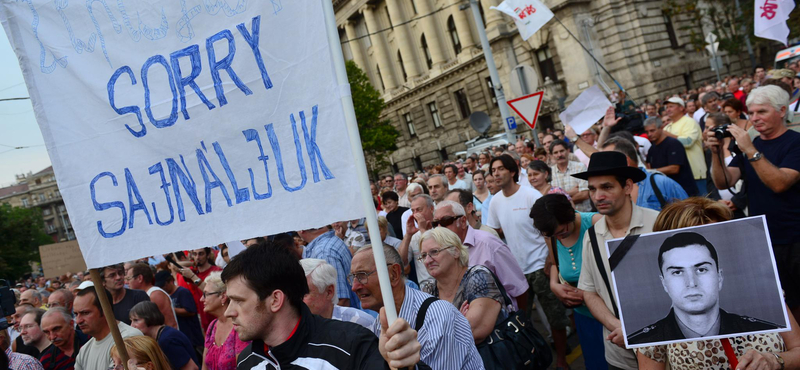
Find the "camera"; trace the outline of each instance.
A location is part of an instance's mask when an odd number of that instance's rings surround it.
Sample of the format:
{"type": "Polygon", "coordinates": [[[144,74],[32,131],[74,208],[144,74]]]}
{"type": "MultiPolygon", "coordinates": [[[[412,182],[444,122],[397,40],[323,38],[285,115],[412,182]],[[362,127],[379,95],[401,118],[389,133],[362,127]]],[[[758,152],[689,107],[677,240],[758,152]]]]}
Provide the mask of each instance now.
{"type": "Polygon", "coordinates": [[[722,124],[724,125],[717,126],[713,128],[710,130],[713,134],[718,140],[722,140],[726,137],[732,137],[732,134],[726,129],[731,125],[729,124],[722,124]]]}

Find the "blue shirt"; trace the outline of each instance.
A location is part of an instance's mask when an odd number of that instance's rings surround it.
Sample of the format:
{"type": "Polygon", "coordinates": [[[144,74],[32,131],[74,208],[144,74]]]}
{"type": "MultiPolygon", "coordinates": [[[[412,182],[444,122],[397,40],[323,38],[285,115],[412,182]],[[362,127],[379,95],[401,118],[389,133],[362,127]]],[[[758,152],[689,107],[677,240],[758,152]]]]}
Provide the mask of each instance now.
{"type": "MultiPolygon", "coordinates": [[[[588,229],[592,226],[592,219],[596,212],[578,212],[581,219],[581,227],[579,233],[579,237],[574,245],[570,247],[564,246],[560,240],[557,240],[558,259],[560,269],[559,270],[561,277],[572,285],[577,287],[578,282],[581,270],[583,245],[583,239],[588,229]]],[[[593,317],[585,305],[581,305],[574,310],[588,317],[593,317]]]]}
{"type": "Polygon", "coordinates": [[[182,287],[178,287],[170,296],[171,299],[175,308],[181,308],[195,314],[194,316],[183,316],[177,315],[177,322],[180,330],[190,341],[193,346],[203,346],[205,338],[197,315],[197,308],[191,292],[187,289],[182,287]]]}
{"type": "Polygon", "coordinates": [[[481,210],[481,222],[482,224],[486,224],[488,219],[489,211],[489,206],[493,196],[494,195],[490,194],[489,195],[483,203],[482,201],[481,210]]]}
{"type": "Polygon", "coordinates": [[[337,272],[337,297],[340,299],[349,299],[351,307],[357,308],[361,308],[360,301],[346,278],[350,273],[350,268],[352,256],[344,242],[335,235],[334,231],[329,231],[320,235],[305,247],[303,254],[303,258],[313,258],[322,259],[335,268],[337,272]]]}
{"type": "Polygon", "coordinates": [[[196,353],[192,345],[186,335],[174,328],[168,326],[164,326],[159,333],[157,341],[159,345],[168,359],[173,369],[180,369],[184,366],[191,360],[200,368],[201,365],[197,358],[196,353]]]}
{"type": "MultiPolygon", "coordinates": [[[[646,178],[638,183],[639,189],[636,205],[641,207],[648,208],[653,210],[660,211],[661,207],[650,180],[654,173],[645,169],[640,167],[646,174],[646,178]]],[[[659,173],[655,178],[655,182],[667,203],[677,200],[682,200],[688,198],[686,191],[675,181],[665,175],[659,173]]]]}
{"type": "MultiPolygon", "coordinates": [[[[444,300],[437,300],[429,306],[425,316],[423,325],[419,331],[417,339],[421,345],[420,354],[421,361],[433,369],[442,370],[458,370],[484,369],[484,365],[475,345],[470,325],[465,316],[451,303],[444,300]]],[[[422,304],[430,295],[406,286],[404,299],[398,315],[411,325],[415,325],[418,312],[422,304]]],[[[380,335],[381,327],[377,320],[372,332],[380,335]]]]}

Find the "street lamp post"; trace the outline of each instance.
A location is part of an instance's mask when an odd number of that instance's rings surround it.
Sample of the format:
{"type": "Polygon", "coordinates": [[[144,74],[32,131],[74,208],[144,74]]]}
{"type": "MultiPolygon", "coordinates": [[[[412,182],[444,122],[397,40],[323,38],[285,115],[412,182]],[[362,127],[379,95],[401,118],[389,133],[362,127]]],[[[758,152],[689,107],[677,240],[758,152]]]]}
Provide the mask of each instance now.
{"type": "Polygon", "coordinates": [[[506,134],[507,140],[510,144],[514,144],[516,141],[515,135],[508,126],[508,118],[511,117],[506,101],[493,56],[492,49],[483,26],[483,20],[480,12],[479,3],[475,0],[469,0],[470,6],[473,15],[480,39],[493,87],[503,121],[502,124],[506,134]]]}

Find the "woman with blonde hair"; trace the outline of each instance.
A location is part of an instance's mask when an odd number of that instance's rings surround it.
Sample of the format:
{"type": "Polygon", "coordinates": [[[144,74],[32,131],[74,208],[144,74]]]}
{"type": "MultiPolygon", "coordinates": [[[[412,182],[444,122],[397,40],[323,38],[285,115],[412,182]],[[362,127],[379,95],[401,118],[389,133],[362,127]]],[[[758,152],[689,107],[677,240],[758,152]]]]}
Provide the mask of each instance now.
{"type": "Polygon", "coordinates": [[[439,226],[427,231],[422,236],[420,242],[421,252],[419,258],[424,264],[428,272],[436,280],[432,281],[425,281],[422,285],[421,290],[433,296],[450,302],[464,314],[470,324],[476,345],[482,342],[492,333],[496,323],[504,321],[508,315],[508,309],[503,305],[504,298],[490,270],[484,266],[478,265],[469,268],[469,255],[467,250],[456,233],[444,227],[439,226]]]}
{"type": "MultiPolygon", "coordinates": [[[[171,370],[170,363],[156,341],[152,338],[145,336],[134,336],[123,339],[129,358],[127,365],[128,370],[171,370]]],[[[115,344],[111,348],[110,353],[115,366],[113,370],[123,370],[121,357],[115,344]]]]}
{"type": "MultiPolygon", "coordinates": [[[[767,369],[800,369],[800,330],[794,317],[787,306],[787,312],[792,330],[788,332],[744,335],[728,339],[738,359],[739,365],[736,370],[767,369]]],[[[639,370],[664,370],[668,362],[672,370],[706,369],[711,370],[726,370],[731,368],[730,360],[726,356],[721,339],[712,339],[637,348],[639,370]]],[[[655,222],[653,231],[663,231],[708,224],[730,220],[732,216],[730,209],[721,203],[702,197],[692,197],[684,200],[673,202],[662,209],[655,222]]]]}
{"type": "Polygon", "coordinates": [[[237,356],[250,342],[240,342],[237,332],[234,330],[232,320],[224,315],[229,302],[226,292],[226,287],[221,278],[221,272],[213,272],[206,278],[201,299],[205,304],[204,311],[218,318],[211,322],[207,330],[202,365],[202,370],[235,370],[237,365],[237,356]]]}

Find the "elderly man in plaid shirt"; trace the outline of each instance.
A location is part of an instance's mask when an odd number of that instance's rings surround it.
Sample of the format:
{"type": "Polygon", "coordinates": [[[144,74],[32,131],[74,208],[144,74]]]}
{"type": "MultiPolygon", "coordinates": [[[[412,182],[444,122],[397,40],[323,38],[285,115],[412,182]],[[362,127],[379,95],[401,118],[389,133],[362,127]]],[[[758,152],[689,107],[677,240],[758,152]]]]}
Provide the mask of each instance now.
{"type": "Polygon", "coordinates": [[[555,140],[550,145],[549,149],[551,156],[555,164],[552,168],[552,177],[551,186],[555,187],[559,187],[569,194],[574,204],[577,211],[583,212],[587,212],[591,210],[591,204],[589,199],[588,184],[587,180],[582,180],[572,177],[573,174],[586,171],[586,167],[582,163],[569,160],[569,151],[568,146],[563,140],[555,140]]]}
{"type": "Polygon", "coordinates": [[[339,299],[338,305],[346,307],[361,308],[358,296],[351,290],[351,286],[346,277],[350,274],[350,268],[352,256],[349,250],[343,241],[336,236],[334,231],[325,226],[320,228],[298,231],[298,235],[307,243],[308,243],[303,252],[302,258],[315,258],[324,260],[337,269],[337,296],[339,299]]]}

